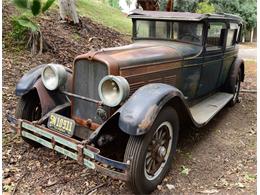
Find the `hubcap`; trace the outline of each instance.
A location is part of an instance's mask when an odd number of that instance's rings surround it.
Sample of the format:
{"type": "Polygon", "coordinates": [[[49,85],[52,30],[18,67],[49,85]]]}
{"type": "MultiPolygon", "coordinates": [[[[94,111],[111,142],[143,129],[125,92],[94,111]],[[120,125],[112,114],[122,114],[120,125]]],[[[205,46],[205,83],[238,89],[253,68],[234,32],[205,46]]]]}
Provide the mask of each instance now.
{"type": "Polygon", "coordinates": [[[160,157],[164,157],[166,154],[166,148],[164,146],[160,146],[158,150],[158,155],[159,153],[160,157]]]}
{"type": "Polygon", "coordinates": [[[173,135],[173,129],[171,124],[167,121],[165,121],[159,126],[155,132],[146,152],[146,157],[144,165],[144,170],[145,176],[148,180],[152,180],[156,178],[162,172],[169,157],[172,145],[173,135]]]}

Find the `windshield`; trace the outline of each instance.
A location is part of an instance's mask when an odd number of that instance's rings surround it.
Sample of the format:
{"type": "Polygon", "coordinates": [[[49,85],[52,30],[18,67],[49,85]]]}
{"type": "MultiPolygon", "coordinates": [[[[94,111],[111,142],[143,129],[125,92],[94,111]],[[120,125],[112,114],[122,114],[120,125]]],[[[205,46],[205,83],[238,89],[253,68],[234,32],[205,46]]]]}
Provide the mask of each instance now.
{"type": "Polygon", "coordinates": [[[136,32],[135,33],[135,38],[138,39],[164,39],[191,43],[200,44],[202,43],[202,37],[203,25],[202,23],[190,22],[182,22],[162,21],[140,20],[136,20],[135,25],[136,32]]]}

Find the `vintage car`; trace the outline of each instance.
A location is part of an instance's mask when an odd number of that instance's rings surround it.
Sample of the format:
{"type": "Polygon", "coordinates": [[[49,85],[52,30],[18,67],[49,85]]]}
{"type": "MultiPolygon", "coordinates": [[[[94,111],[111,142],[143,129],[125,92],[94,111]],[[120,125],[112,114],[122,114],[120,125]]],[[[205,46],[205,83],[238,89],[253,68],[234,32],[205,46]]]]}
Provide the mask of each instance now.
{"type": "Polygon", "coordinates": [[[24,75],[18,83],[16,89],[16,95],[20,97],[15,117],[8,115],[9,121],[26,142],[35,147],[44,146],[63,154],[90,168],[117,179],[127,181],[134,192],[141,194],[150,193],[160,184],[169,170],[175,156],[177,142],[179,133],[185,125],[200,127],[205,125],[223,108],[227,105],[234,106],[238,100],[240,84],[244,79],[244,61],[238,57],[238,43],[241,38],[242,21],[240,17],[228,14],[204,14],[134,10],[129,16],[133,23],[133,29],[132,44],[125,46],[92,51],[76,57],[71,70],[59,64],[46,64],[37,66],[24,75]]]}

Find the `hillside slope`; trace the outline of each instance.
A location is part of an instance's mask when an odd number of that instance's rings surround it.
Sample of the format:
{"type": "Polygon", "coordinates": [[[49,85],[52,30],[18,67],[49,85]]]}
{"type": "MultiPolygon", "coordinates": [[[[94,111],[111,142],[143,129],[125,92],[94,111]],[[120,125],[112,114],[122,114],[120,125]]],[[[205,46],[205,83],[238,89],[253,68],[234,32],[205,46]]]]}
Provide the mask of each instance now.
{"type": "Polygon", "coordinates": [[[129,34],[131,34],[131,21],[127,16],[127,15],[123,13],[119,10],[111,7],[109,5],[105,4],[100,0],[78,0],[77,3],[78,10],[80,15],[88,17],[94,21],[114,29],[122,33],[129,34]]]}

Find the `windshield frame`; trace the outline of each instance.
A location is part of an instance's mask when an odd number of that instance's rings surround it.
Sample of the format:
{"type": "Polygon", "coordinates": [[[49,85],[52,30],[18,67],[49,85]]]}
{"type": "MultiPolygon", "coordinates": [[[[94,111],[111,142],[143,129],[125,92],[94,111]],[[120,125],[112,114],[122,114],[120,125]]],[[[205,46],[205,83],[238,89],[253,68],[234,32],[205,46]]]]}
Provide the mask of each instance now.
{"type": "MultiPolygon", "coordinates": [[[[133,41],[138,40],[161,40],[166,41],[179,42],[191,44],[196,45],[203,46],[205,37],[205,22],[203,21],[195,21],[177,20],[171,20],[147,19],[143,19],[137,18],[139,19],[133,19],[132,21],[133,25],[132,32],[132,39],[133,41]],[[172,38],[167,38],[149,37],[137,37],[137,32],[136,25],[137,21],[145,21],[166,22],[170,22],[173,24],[170,25],[173,26],[174,21],[175,22],[180,22],[191,23],[202,24],[201,41],[202,42],[195,43],[197,42],[188,41],[178,40],[180,39],[175,40],[172,38]]],[[[172,33],[173,29],[173,27],[172,27],[171,28],[171,32],[169,33],[172,33]]]]}

